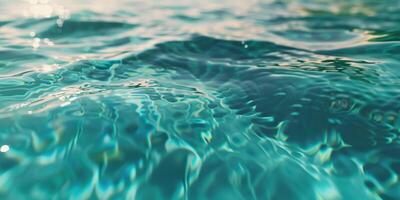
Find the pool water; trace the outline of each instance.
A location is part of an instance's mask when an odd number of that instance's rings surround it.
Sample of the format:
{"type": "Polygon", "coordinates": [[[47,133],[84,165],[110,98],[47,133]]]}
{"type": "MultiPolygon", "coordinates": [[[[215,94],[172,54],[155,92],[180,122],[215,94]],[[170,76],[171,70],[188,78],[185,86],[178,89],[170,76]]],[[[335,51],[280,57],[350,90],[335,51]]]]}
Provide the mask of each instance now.
{"type": "Polygon", "coordinates": [[[254,0],[156,1],[134,0],[107,1],[53,0],[0,0],[0,199],[247,199],[301,200],[320,199],[348,199],[357,200],[380,199],[400,199],[400,0],[254,0]]]}

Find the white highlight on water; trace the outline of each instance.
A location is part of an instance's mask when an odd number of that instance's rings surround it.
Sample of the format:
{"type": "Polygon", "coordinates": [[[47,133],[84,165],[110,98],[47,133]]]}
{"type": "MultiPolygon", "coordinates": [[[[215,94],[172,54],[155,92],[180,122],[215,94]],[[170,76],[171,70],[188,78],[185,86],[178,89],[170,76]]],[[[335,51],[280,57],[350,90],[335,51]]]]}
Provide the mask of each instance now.
{"type": "Polygon", "coordinates": [[[9,151],[9,149],[10,149],[8,145],[2,145],[0,148],[0,152],[4,153],[9,151]]]}

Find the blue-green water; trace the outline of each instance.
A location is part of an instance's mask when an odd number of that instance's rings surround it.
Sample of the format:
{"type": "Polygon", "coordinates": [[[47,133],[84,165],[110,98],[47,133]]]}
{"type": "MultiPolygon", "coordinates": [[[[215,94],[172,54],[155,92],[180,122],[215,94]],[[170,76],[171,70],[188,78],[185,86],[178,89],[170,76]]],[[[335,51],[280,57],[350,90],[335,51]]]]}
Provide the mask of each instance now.
{"type": "Polygon", "coordinates": [[[349,199],[356,200],[379,199],[400,199],[400,1],[396,0],[252,0],[162,1],[128,0],[112,1],[0,0],[0,199],[270,199],[274,200],[349,199]]]}

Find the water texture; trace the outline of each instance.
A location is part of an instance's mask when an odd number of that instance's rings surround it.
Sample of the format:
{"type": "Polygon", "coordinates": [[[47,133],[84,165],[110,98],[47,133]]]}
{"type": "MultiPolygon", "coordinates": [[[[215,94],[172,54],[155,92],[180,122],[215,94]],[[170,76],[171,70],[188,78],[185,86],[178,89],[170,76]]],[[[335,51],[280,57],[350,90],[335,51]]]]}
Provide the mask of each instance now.
{"type": "Polygon", "coordinates": [[[400,0],[267,0],[263,1],[249,0],[163,1],[125,0],[114,1],[0,0],[0,199],[275,199],[281,200],[340,199],[365,200],[371,199],[400,200],[400,0]]]}

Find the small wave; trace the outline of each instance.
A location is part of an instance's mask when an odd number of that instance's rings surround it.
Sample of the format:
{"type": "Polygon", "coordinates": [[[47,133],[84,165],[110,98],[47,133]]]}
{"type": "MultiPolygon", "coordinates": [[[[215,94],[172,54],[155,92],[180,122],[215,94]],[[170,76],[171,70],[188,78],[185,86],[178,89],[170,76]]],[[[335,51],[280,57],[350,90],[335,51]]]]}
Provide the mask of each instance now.
{"type": "Polygon", "coordinates": [[[69,39],[91,37],[103,37],[109,35],[115,34],[124,30],[134,28],[136,25],[132,24],[117,22],[95,21],[84,21],[80,20],[76,21],[72,20],[69,20],[64,22],[60,28],[57,24],[55,24],[45,30],[38,33],[38,36],[42,38],[60,39],[64,38],[65,39],[69,39]]]}

